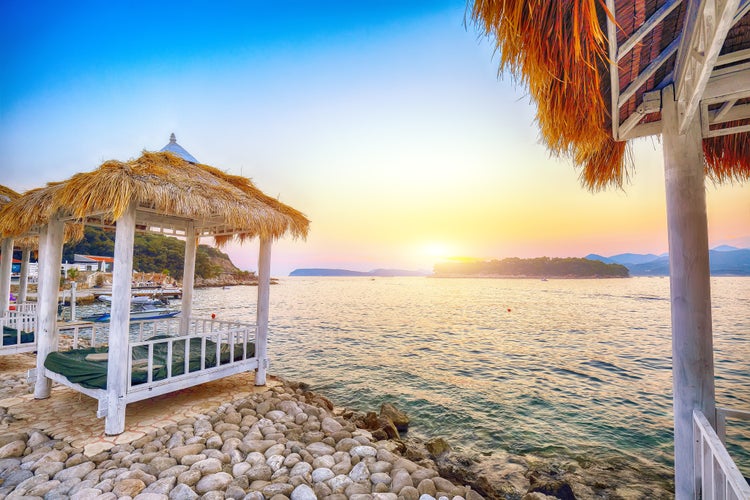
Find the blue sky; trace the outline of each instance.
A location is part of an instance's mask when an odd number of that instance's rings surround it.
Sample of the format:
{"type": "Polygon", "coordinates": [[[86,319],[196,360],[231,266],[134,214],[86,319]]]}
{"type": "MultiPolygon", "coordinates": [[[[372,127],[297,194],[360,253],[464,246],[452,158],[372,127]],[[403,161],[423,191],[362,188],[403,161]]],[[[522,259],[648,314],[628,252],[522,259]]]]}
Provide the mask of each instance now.
{"type": "MultiPolygon", "coordinates": [[[[0,79],[0,183],[21,191],[95,168],[105,160],[135,158],[144,149],[160,149],[174,131],[180,144],[202,162],[252,178],[262,190],[305,212],[313,222],[307,242],[279,241],[274,252],[273,271],[280,276],[297,267],[342,267],[364,270],[381,267],[430,268],[436,259],[457,255],[483,257],[604,254],[667,251],[661,144],[648,138],[634,144],[637,174],[628,189],[592,194],[581,188],[573,165],[565,160],[551,158],[537,139],[533,105],[507,75],[499,79],[492,46],[464,23],[465,3],[456,1],[406,2],[123,2],[3,2],[0,19],[4,79],[0,79]]],[[[750,199],[747,186],[707,186],[711,243],[750,246],[750,199]]],[[[242,268],[255,268],[253,245],[248,248],[228,247],[228,252],[242,268]]]]}

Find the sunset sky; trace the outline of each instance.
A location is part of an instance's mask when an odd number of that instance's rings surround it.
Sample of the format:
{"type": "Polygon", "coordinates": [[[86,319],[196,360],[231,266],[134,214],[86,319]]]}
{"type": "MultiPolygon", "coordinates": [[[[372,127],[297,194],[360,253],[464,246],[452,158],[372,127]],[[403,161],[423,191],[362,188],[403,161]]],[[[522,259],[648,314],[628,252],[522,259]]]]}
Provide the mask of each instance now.
{"type": "MultiPolygon", "coordinates": [[[[552,158],[538,140],[533,107],[523,88],[506,75],[499,78],[493,48],[466,19],[463,1],[363,2],[121,2],[4,2],[0,8],[0,62],[4,72],[0,84],[0,184],[22,191],[93,169],[108,159],[126,160],[164,146],[173,131],[179,143],[201,162],[251,178],[261,190],[304,212],[313,222],[308,241],[280,241],[273,250],[272,273],[281,276],[298,267],[388,268],[429,269],[440,259],[458,256],[491,258],[665,252],[667,247],[661,143],[651,138],[632,144],[637,171],[624,191],[588,192],[578,182],[578,172],[568,160],[552,158]]],[[[750,247],[750,185],[715,186],[707,183],[710,243],[750,247]]],[[[256,269],[256,246],[225,248],[240,268],[256,269]]]]}

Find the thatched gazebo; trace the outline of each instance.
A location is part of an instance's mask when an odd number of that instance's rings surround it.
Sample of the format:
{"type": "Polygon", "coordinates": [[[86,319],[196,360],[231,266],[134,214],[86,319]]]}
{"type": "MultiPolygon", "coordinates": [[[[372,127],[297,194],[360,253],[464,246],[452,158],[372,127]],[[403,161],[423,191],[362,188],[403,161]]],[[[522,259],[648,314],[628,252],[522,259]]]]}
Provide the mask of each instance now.
{"type": "Polygon", "coordinates": [[[266,346],[270,276],[270,254],[272,241],[283,236],[305,238],[309,229],[309,221],[302,213],[264,194],[247,178],[228,174],[210,166],[187,160],[169,151],[143,153],[139,158],[125,162],[110,160],[91,172],[77,174],[69,179],[26,192],[0,209],[0,237],[11,238],[38,233],[40,253],[37,359],[35,398],[48,398],[53,379],[99,399],[99,416],[106,416],[105,429],[106,434],[118,434],[124,430],[125,404],[250,369],[256,369],[255,384],[265,385],[267,362],[266,346]],[[57,351],[56,314],[64,225],[91,225],[115,230],[114,266],[105,386],[96,388],[74,382],[44,367],[49,353],[57,351]],[[173,338],[134,343],[129,338],[131,288],[134,235],[136,231],[158,233],[184,238],[186,244],[184,268],[182,307],[177,334],[180,344],[173,338]],[[191,316],[192,295],[197,244],[202,237],[211,237],[219,246],[233,239],[241,241],[259,238],[257,324],[252,326],[253,347],[248,347],[248,326],[211,321],[201,322],[191,316]],[[129,375],[136,371],[136,352],[148,352],[143,368],[145,382],[138,386],[129,375]],[[193,370],[193,349],[196,345],[201,359],[193,370]],[[204,359],[215,347],[213,367],[204,359]],[[160,363],[153,358],[158,350],[166,357],[160,363]],[[184,352],[184,362],[177,359],[184,352]]]}
{"type": "Polygon", "coordinates": [[[716,408],[715,402],[705,183],[706,177],[716,182],[747,181],[750,177],[750,0],[574,0],[568,1],[474,0],[471,14],[478,27],[496,42],[502,70],[509,70],[528,90],[537,107],[537,119],[543,140],[552,152],[572,158],[581,169],[582,183],[590,189],[624,185],[632,168],[627,140],[650,135],[662,135],[666,185],[672,316],[676,498],[694,498],[700,491],[705,499],[719,491],[750,499],[750,490],[713,431],[727,415],[746,419],[750,413],[716,408]]]}

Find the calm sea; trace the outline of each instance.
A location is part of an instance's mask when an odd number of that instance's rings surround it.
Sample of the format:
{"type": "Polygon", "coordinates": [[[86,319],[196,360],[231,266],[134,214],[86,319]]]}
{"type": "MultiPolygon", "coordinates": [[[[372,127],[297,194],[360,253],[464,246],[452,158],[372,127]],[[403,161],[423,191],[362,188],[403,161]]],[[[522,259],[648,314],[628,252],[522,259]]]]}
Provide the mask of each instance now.
{"type": "MultiPolygon", "coordinates": [[[[340,405],[362,410],[378,410],[381,402],[390,401],[411,415],[411,433],[426,437],[443,436],[457,449],[487,461],[540,460],[586,468],[641,483],[647,492],[650,484],[668,488],[672,477],[672,406],[669,283],[668,278],[638,278],[606,280],[446,279],[424,278],[284,278],[271,289],[269,349],[270,373],[305,382],[340,405]]],[[[713,278],[712,289],[717,404],[746,410],[750,405],[750,278],[713,278]]],[[[195,313],[254,322],[256,289],[250,286],[227,289],[200,289],[195,294],[195,313]]],[[[750,426],[733,420],[728,433],[729,449],[746,476],[750,476],[750,426]]]]}

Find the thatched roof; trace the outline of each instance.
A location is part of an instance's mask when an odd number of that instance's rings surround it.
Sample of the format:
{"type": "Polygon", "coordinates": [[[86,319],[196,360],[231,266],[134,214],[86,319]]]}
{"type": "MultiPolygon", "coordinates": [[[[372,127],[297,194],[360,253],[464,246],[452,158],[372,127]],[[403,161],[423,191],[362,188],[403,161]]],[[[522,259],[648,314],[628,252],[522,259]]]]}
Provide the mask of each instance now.
{"type": "Polygon", "coordinates": [[[3,185],[0,185],[0,207],[4,205],[13,200],[17,199],[20,195],[13,190],[3,185]]]}
{"type": "MultiPolygon", "coordinates": [[[[500,71],[508,70],[520,83],[528,87],[530,96],[537,106],[537,118],[543,139],[553,153],[570,156],[582,169],[582,181],[593,190],[609,185],[623,185],[632,166],[625,147],[627,139],[660,133],[661,108],[658,91],[675,80],[687,81],[686,89],[700,75],[701,67],[684,69],[694,54],[703,51],[710,76],[705,88],[710,88],[713,80],[740,75],[746,82],[750,43],[750,3],[742,1],[735,11],[715,14],[714,24],[730,26],[724,38],[717,28],[715,57],[710,57],[708,35],[695,32],[693,19],[702,17],[702,12],[687,12],[689,3],[672,0],[575,0],[567,1],[475,0],[471,16],[482,31],[495,40],[500,59],[500,71]],[[694,71],[689,78],[681,76],[687,71],[694,71]],[[698,51],[692,44],[704,44],[698,51]]],[[[736,87],[729,92],[701,94],[699,113],[702,121],[707,174],[715,180],[748,180],[750,173],[750,90],[736,87]]]]}
{"type": "Polygon", "coordinates": [[[131,203],[137,203],[136,220],[138,230],[184,235],[188,219],[194,221],[196,230],[200,236],[213,236],[217,244],[222,244],[236,236],[241,240],[258,236],[277,238],[287,235],[305,238],[309,229],[309,220],[300,212],[262,193],[249,179],[225,173],[211,166],[189,162],[169,152],[145,152],[139,158],[126,162],[112,160],[104,163],[94,171],[77,174],[63,182],[50,183],[46,187],[30,190],[0,209],[0,233],[3,237],[24,235],[45,224],[53,217],[72,223],[114,227],[114,223],[131,203]]]}

